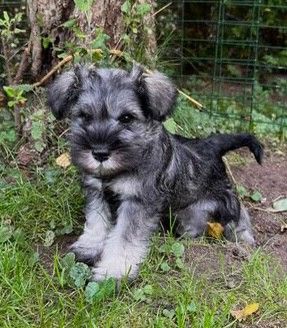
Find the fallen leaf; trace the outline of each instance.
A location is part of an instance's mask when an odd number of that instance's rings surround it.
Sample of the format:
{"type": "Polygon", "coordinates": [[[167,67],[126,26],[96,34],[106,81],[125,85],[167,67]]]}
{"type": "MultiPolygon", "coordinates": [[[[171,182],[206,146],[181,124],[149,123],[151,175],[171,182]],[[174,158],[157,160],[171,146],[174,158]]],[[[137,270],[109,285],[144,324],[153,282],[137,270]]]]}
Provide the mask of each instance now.
{"type": "Polygon", "coordinates": [[[283,198],[273,202],[273,208],[277,211],[284,212],[282,211],[287,211],[287,198],[283,198]]]}
{"type": "Polygon", "coordinates": [[[236,319],[240,321],[243,320],[244,320],[249,316],[258,311],[259,307],[259,303],[253,303],[246,305],[243,309],[237,310],[233,310],[231,311],[231,315],[236,319]]]}
{"type": "Polygon", "coordinates": [[[121,57],[122,55],[123,57],[123,52],[121,50],[115,49],[111,49],[110,52],[110,54],[121,57]]]}
{"type": "Polygon", "coordinates": [[[56,160],[56,164],[61,167],[66,168],[71,165],[70,155],[67,153],[63,153],[63,154],[59,156],[56,160]]]}
{"type": "Polygon", "coordinates": [[[208,236],[210,236],[216,239],[220,239],[222,236],[224,230],[223,226],[219,223],[215,222],[207,222],[208,228],[207,227],[207,232],[208,236]]]}
{"type": "Polygon", "coordinates": [[[28,166],[35,158],[35,151],[33,151],[29,145],[30,144],[24,144],[26,145],[22,145],[19,150],[17,156],[18,163],[22,166],[28,166]]]}

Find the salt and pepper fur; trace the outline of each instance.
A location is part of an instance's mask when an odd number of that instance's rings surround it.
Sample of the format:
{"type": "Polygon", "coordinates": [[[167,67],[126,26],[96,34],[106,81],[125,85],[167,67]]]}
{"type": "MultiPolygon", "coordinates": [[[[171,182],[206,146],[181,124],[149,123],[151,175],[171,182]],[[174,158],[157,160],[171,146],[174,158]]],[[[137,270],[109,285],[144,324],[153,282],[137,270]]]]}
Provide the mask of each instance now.
{"type": "Polygon", "coordinates": [[[249,134],[216,134],[204,139],[189,139],[168,133],[162,123],[174,110],[176,99],[176,88],[166,76],[158,72],[146,75],[139,65],[135,65],[131,72],[118,69],[102,69],[80,65],[60,75],[48,89],[48,100],[54,114],[59,119],[69,117],[71,122],[70,131],[70,140],[72,161],[79,169],[82,174],[87,203],[86,208],[86,221],[83,233],[71,248],[80,260],[93,264],[93,279],[99,281],[111,276],[119,280],[126,275],[130,278],[136,277],[140,264],[146,256],[151,235],[158,229],[160,220],[168,217],[171,210],[177,221],[177,233],[194,238],[204,234],[207,221],[214,220],[223,224],[227,238],[254,244],[250,221],[247,211],[240,202],[227,176],[222,157],[228,151],[247,146],[254,155],[257,161],[261,163],[263,152],[262,146],[255,137],[249,134]],[[92,152],[103,152],[108,154],[108,159],[102,162],[95,159],[92,152]]]}

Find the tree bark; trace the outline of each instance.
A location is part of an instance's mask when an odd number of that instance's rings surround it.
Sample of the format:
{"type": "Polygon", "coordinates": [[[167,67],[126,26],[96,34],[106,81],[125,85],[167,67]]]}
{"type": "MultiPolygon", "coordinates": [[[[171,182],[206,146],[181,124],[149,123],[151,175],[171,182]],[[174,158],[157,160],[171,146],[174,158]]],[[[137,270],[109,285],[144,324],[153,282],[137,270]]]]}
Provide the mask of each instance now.
{"type": "MultiPolygon", "coordinates": [[[[66,0],[62,1],[58,0],[27,0],[28,16],[30,23],[31,33],[30,31],[31,54],[31,71],[34,78],[37,78],[40,74],[44,65],[43,61],[44,59],[44,49],[42,43],[42,37],[47,37],[48,35],[51,39],[55,39],[58,44],[64,41],[67,36],[67,30],[65,32],[61,26],[69,17],[73,11],[74,7],[74,4],[72,0],[66,0]]],[[[51,63],[46,63],[46,66],[50,66],[51,63]]]]}
{"type": "Polygon", "coordinates": [[[84,13],[82,13],[76,8],[72,16],[76,18],[82,30],[88,34],[88,36],[95,36],[95,29],[98,27],[102,28],[105,32],[110,37],[109,44],[113,48],[119,41],[123,32],[124,27],[122,14],[121,9],[124,0],[96,0],[92,6],[91,11],[91,23],[88,27],[88,23],[84,13]]]}
{"type": "Polygon", "coordinates": [[[142,4],[145,3],[150,5],[151,6],[151,10],[143,19],[143,23],[146,28],[146,30],[144,34],[144,40],[146,47],[146,56],[150,59],[155,55],[157,47],[157,44],[155,30],[155,20],[154,13],[155,1],[153,0],[138,0],[138,2],[142,4]]]}
{"type": "MultiPolygon", "coordinates": [[[[96,35],[96,29],[101,28],[110,38],[108,42],[109,47],[113,48],[118,46],[125,29],[124,20],[121,7],[125,0],[95,0],[92,5],[89,13],[83,13],[76,8],[73,0],[27,0],[28,14],[31,30],[29,44],[31,71],[34,79],[38,79],[46,73],[57,61],[55,47],[59,48],[63,48],[66,41],[73,41],[75,37],[70,29],[63,27],[63,23],[71,19],[75,19],[82,32],[87,36],[86,40],[92,40],[96,35]],[[43,46],[43,38],[48,37],[53,40],[53,47],[51,46],[46,50],[43,46]]],[[[144,17],[144,24],[148,29],[148,33],[145,32],[142,42],[146,43],[146,53],[150,58],[155,53],[156,45],[156,41],[154,31],[154,20],[153,11],[144,17]]],[[[154,6],[154,0],[135,0],[139,3],[147,3],[154,6]]],[[[20,77],[17,77],[18,82],[20,77]]]]}

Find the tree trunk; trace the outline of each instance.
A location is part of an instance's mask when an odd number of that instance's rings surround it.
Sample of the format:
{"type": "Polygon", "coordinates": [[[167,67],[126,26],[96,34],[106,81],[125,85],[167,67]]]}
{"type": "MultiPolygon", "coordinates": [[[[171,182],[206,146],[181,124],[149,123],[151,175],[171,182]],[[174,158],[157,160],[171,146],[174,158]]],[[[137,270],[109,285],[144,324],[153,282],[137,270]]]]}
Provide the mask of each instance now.
{"type": "Polygon", "coordinates": [[[116,45],[119,40],[123,30],[123,22],[121,12],[121,6],[124,0],[99,0],[95,1],[90,10],[91,19],[90,24],[87,19],[87,15],[76,8],[73,0],[66,0],[62,1],[54,0],[27,0],[28,12],[28,16],[30,23],[31,31],[30,35],[31,53],[31,71],[34,78],[38,78],[43,72],[50,68],[55,61],[55,52],[51,49],[44,49],[43,44],[43,38],[48,37],[53,41],[53,45],[57,47],[63,46],[66,41],[73,41],[73,33],[69,29],[62,26],[63,23],[71,19],[76,19],[81,31],[87,34],[87,38],[94,38],[96,27],[101,27],[106,34],[110,36],[109,45],[112,47],[116,45]]]}
{"type": "Polygon", "coordinates": [[[34,78],[37,78],[45,68],[49,68],[52,63],[46,62],[44,64],[45,57],[45,53],[42,41],[44,37],[48,37],[57,42],[55,43],[60,43],[66,39],[68,33],[61,26],[70,16],[74,9],[74,4],[72,0],[56,1],[58,0],[27,0],[28,17],[31,30],[29,44],[30,42],[31,54],[31,72],[34,78]]]}
{"type": "MultiPolygon", "coordinates": [[[[31,29],[29,43],[26,49],[27,60],[23,68],[27,68],[27,64],[30,58],[31,72],[34,79],[38,79],[54,66],[58,61],[56,50],[58,48],[64,49],[66,41],[74,42],[76,36],[71,28],[64,27],[62,24],[75,18],[77,26],[86,36],[83,40],[83,47],[96,37],[96,28],[101,28],[110,38],[107,45],[112,48],[121,46],[121,37],[128,28],[125,24],[121,7],[125,0],[94,0],[89,11],[85,12],[81,11],[76,7],[73,0],[27,0],[28,14],[31,29]],[[44,46],[45,39],[48,40],[48,45],[44,46]],[[30,57],[27,55],[29,51],[30,57]]],[[[143,18],[143,24],[145,27],[145,31],[140,41],[145,43],[146,55],[151,58],[154,54],[156,49],[156,45],[153,10],[154,6],[154,0],[136,0],[137,3],[149,3],[152,7],[152,11],[143,18]]],[[[20,82],[22,76],[17,76],[17,82],[20,82]]]]}
{"type": "Polygon", "coordinates": [[[123,17],[121,11],[121,7],[124,1],[125,0],[96,0],[92,6],[91,11],[91,20],[90,27],[84,13],[81,12],[76,8],[72,16],[76,18],[80,26],[82,31],[86,32],[88,37],[95,36],[95,29],[100,26],[104,31],[110,37],[109,44],[112,47],[116,46],[120,40],[124,27],[123,21],[123,17]]]}
{"type": "Polygon", "coordinates": [[[155,20],[154,13],[155,1],[153,0],[139,0],[137,1],[141,4],[145,3],[150,5],[151,6],[151,10],[143,19],[143,24],[146,28],[146,30],[144,34],[144,40],[146,48],[146,55],[148,59],[151,59],[155,54],[157,47],[156,37],[155,32],[155,20]]]}

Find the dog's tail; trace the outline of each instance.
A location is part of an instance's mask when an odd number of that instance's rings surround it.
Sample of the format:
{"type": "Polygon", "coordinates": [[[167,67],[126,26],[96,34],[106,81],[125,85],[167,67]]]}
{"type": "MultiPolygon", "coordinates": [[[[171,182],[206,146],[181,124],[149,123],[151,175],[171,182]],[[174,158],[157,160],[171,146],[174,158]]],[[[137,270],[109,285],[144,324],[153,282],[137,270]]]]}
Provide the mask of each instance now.
{"type": "Polygon", "coordinates": [[[259,142],[255,136],[247,133],[241,133],[239,134],[216,134],[211,136],[206,139],[207,143],[214,149],[217,149],[218,154],[222,157],[228,152],[242,147],[248,147],[253,154],[256,160],[260,164],[262,164],[263,154],[264,153],[263,149],[263,145],[259,142]]]}

